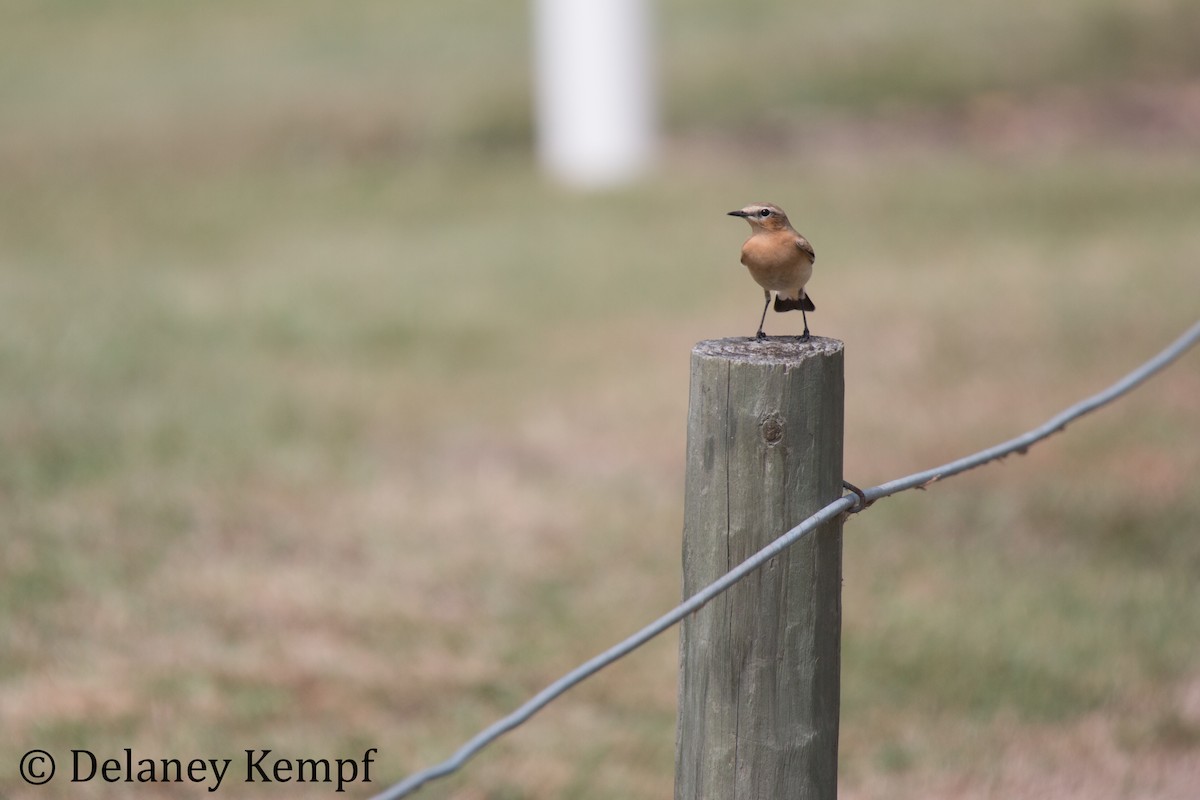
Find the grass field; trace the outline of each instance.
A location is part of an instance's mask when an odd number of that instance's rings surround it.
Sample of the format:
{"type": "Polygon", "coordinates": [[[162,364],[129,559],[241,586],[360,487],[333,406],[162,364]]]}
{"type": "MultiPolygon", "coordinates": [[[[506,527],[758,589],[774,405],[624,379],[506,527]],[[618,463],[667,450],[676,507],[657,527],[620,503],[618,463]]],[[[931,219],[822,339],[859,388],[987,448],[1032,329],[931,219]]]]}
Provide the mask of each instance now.
{"type": "MultiPolygon", "coordinates": [[[[525,4],[456,0],[440,4],[15,0],[0,11],[0,616],[0,798],[197,796],[193,786],[23,785],[16,762],[30,748],[155,758],[234,757],[250,747],[305,758],[377,756],[373,789],[437,760],[555,678],[677,602],[688,354],[695,340],[753,333],[762,297],[736,260],[745,225],[722,214],[756,199],[781,203],[818,251],[813,330],[847,342],[846,478],[864,486],[931,466],[1026,430],[1123,374],[1195,321],[1200,306],[1200,14],[1189,0],[991,3],[985,10],[939,0],[732,4],[664,0],[659,10],[665,137],[660,168],[636,188],[576,195],[540,179],[532,159],[525,4]]],[[[1192,798],[1200,777],[1200,358],[1194,353],[1133,395],[1017,459],[879,505],[846,525],[841,781],[844,798],[1192,798]]],[[[587,683],[423,797],[486,800],[668,797],[673,773],[676,642],[669,635],[587,683]]],[[[326,797],[328,785],[238,786],[229,796],[326,797]]],[[[797,333],[799,320],[772,315],[768,333],[797,333]]]]}

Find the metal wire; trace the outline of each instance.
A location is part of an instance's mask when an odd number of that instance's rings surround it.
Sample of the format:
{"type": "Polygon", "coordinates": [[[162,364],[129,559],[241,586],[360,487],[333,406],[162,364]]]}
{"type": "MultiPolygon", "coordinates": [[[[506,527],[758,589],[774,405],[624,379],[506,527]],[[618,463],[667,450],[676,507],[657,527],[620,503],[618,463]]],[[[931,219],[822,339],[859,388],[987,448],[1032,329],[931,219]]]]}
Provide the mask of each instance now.
{"type": "MultiPolygon", "coordinates": [[[[502,735],[522,724],[563,693],[651,640],[681,621],[824,523],[844,513],[857,513],[865,508],[856,494],[849,494],[831,503],[782,535],[714,582],[650,624],[556,680],[513,712],[480,732],[442,763],[415,773],[376,796],[371,800],[397,800],[410,794],[426,783],[457,771],[473,756],[502,735]]],[[[867,504],[909,489],[920,488],[1015,453],[1024,453],[1033,445],[1064,429],[1069,423],[1121,397],[1167,366],[1200,341],[1200,324],[1199,320],[1168,347],[1104,390],[1064,410],[1039,427],[1005,442],[935,468],[910,475],[864,490],[867,504]]]]}

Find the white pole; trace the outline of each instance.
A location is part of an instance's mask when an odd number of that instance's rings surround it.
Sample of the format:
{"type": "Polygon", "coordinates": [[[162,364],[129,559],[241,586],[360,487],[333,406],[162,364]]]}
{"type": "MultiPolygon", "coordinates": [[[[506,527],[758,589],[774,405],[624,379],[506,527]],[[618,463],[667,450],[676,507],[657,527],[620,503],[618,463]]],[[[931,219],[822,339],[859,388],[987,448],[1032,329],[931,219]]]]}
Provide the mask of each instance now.
{"type": "Polygon", "coordinates": [[[650,13],[647,0],[534,0],[535,22],[537,124],[539,157],[544,168],[560,180],[582,187],[603,187],[628,182],[644,171],[652,160],[655,142],[654,83],[650,51],[650,13]]]}

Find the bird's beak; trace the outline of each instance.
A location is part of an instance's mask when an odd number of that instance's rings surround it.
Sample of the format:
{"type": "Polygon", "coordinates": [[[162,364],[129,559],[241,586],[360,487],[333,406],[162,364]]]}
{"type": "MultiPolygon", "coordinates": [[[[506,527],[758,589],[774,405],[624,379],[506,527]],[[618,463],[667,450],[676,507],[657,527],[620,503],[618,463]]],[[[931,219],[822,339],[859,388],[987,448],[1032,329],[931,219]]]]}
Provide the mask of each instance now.
{"type": "Polygon", "coordinates": [[[748,213],[743,210],[737,210],[733,211],[727,212],[727,215],[731,216],[742,217],[747,217],[748,213]]]}

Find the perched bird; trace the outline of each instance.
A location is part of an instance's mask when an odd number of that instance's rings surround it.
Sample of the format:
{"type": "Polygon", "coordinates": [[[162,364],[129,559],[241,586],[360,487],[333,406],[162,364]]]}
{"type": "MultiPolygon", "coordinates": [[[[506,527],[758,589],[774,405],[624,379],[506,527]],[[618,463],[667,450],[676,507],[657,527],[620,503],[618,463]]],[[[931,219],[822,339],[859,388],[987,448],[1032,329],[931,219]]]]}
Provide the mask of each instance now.
{"type": "Polygon", "coordinates": [[[815,311],[815,306],[805,290],[805,285],[811,277],[815,256],[812,244],[792,227],[784,211],[774,204],[752,204],[727,215],[745,218],[753,232],[742,246],[741,261],[748,269],[754,280],[763,288],[766,301],[756,338],[766,338],[763,328],[767,311],[771,303],[771,291],[776,292],[774,307],[777,312],[801,309],[804,326],[802,340],[807,341],[810,337],[805,311],[815,311]]]}

